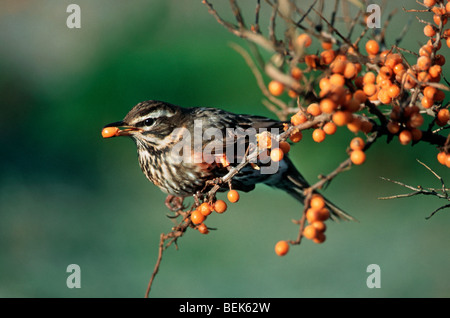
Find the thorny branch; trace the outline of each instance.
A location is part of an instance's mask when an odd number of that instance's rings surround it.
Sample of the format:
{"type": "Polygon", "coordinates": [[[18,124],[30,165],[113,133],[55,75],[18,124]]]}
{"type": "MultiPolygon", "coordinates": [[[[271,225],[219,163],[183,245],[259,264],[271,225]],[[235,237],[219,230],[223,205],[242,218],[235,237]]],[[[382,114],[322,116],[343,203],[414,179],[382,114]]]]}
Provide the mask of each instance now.
{"type": "MultiPolygon", "coordinates": [[[[256,0],[256,6],[254,10],[254,22],[248,29],[236,0],[230,0],[230,7],[236,23],[225,21],[208,0],[201,0],[216,21],[236,36],[246,40],[253,57],[240,45],[232,43],[231,47],[241,55],[254,75],[257,84],[265,98],[262,103],[282,121],[287,120],[290,115],[300,112],[308,116],[308,121],[298,125],[287,124],[284,131],[278,135],[269,136],[279,142],[287,140],[293,133],[322,126],[332,120],[331,113],[323,113],[317,116],[309,116],[302,105],[320,101],[323,96],[314,91],[319,81],[312,76],[297,80],[287,74],[285,69],[301,63],[307,64],[307,72],[322,72],[327,75],[331,73],[328,65],[322,64],[319,58],[309,64],[305,48],[296,42],[294,36],[296,29],[320,40],[339,46],[336,52],[347,56],[350,61],[361,64],[369,71],[380,73],[380,57],[367,56],[359,51],[359,43],[370,33],[368,25],[364,22],[365,14],[363,3],[357,0],[336,0],[329,20],[324,17],[325,0],[316,0],[304,11],[293,2],[281,0],[264,1],[272,8],[267,27],[268,35],[263,34],[260,18],[262,7],[260,0],[256,0]],[[275,96],[267,89],[265,76],[280,83],[297,93],[296,104],[275,96]],[[346,16],[342,18],[337,15],[340,2],[343,7],[344,14],[350,12],[348,4],[353,4],[358,9],[355,17],[346,16]],[[286,26],[283,40],[277,39],[276,30],[280,29],[276,25],[277,17],[283,18],[286,26]],[[335,25],[340,21],[347,23],[348,35],[343,35],[335,25]],[[363,28],[354,41],[351,39],[358,26],[363,28]],[[260,48],[272,55],[266,62],[260,48]],[[321,20],[328,28],[322,28],[321,20]]],[[[226,175],[210,182],[207,190],[194,196],[195,202],[188,211],[179,210],[175,214],[175,218],[181,216],[182,220],[167,234],[161,233],[157,261],[150,279],[145,296],[148,297],[155,277],[158,272],[164,251],[178,240],[186,231],[188,227],[196,228],[190,219],[190,214],[200,203],[199,199],[205,199],[211,202],[220,188],[229,184],[233,177],[249,164],[255,160],[260,152],[251,150],[257,149],[258,145],[251,145],[243,159],[237,166],[231,167],[226,175]]],[[[370,119],[373,129],[365,134],[366,140],[363,152],[367,151],[381,136],[387,136],[388,143],[400,133],[389,130],[389,125],[392,121],[392,113],[383,109],[378,101],[368,99],[360,105],[360,112],[353,114],[354,118],[370,119]]],[[[402,77],[400,98],[393,103],[400,108],[400,117],[423,97],[423,89],[424,85],[448,92],[449,87],[436,81],[423,81],[414,74],[402,77]],[[410,89],[405,87],[408,81],[417,87],[410,89]]],[[[300,226],[296,240],[289,240],[289,244],[300,244],[306,222],[306,212],[313,193],[329,184],[335,177],[352,166],[352,162],[349,158],[342,162],[328,175],[320,176],[317,182],[304,190],[305,198],[303,211],[299,220],[292,221],[300,226]]],[[[413,19],[410,19],[395,40],[391,48],[387,47],[385,37],[389,25],[396,12],[391,12],[387,18],[381,31],[371,35],[390,53],[397,53],[409,71],[413,67],[403,55],[408,54],[418,58],[420,54],[399,46],[413,19]]],[[[435,196],[450,202],[449,190],[440,176],[423,163],[418,161],[441,181],[442,189],[415,187],[385,178],[381,179],[403,186],[413,192],[409,193],[380,198],[389,199],[409,197],[421,194],[435,196]]],[[[446,137],[437,133],[450,128],[448,124],[433,131],[434,119],[425,130],[420,130],[421,141],[434,145],[443,151],[450,152],[450,135],[446,137]]],[[[432,44],[431,58],[435,59],[439,42],[443,33],[443,25],[442,20],[436,29],[437,36],[432,44]]],[[[438,108],[445,108],[442,102],[428,109],[420,108],[420,113],[436,117],[438,108]]],[[[403,7],[403,12],[431,12],[431,8],[407,10],[403,7]]],[[[439,211],[450,207],[450,204],[446,204],[433,211],[427,219],[439,211]]],[[[357,89],[348,79],[350,93],[354,93],[357,89]]],[[[420,22],[429,23],[418,18],[420,22]]]]}

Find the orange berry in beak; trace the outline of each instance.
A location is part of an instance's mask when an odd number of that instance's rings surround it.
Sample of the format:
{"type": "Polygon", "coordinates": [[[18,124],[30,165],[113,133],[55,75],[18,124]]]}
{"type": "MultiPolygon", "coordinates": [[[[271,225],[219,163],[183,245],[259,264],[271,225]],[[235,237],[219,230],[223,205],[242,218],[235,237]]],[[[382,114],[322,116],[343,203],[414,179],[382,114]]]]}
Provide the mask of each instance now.
{"type": "Polygon", "coordinates": [[[108,138],[116,136],[119,131],[119,128],[115,127],[104,127],[102,131],[102,137],[104,138],[108,138]]]}

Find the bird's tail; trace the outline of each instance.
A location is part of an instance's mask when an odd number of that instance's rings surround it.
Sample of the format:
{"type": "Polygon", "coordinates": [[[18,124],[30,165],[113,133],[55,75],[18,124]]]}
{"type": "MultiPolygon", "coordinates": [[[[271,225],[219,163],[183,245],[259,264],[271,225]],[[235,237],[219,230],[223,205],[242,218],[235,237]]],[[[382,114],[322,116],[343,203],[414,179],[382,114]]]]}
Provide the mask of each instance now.
{"type": "MultiPolygon", "coordinates": [[[[309,187],[308,183],[300,173],[293,165],[291,162],[288,162],[288,168],[282,179],[277,183],[271,185],[287,192],[303,204],[304,203],[305,197],[303,190],[309,187]]],[[[353,221],[357,221],[356,219],[338,207],[330,201],[324,197],[326,205],[330,212],[330,216],[334,221],[345,220],[353,221]]],[[[319,193],[315,191],[314,193],[319,193]]]]}

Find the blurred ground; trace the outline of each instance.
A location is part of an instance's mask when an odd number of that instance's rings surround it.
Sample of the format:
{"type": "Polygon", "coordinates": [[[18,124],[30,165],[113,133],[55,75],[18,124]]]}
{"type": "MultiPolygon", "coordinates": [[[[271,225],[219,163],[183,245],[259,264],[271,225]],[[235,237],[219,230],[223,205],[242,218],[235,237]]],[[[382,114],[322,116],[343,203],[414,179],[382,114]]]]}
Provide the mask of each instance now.
{"type": "MultiPolygon", "coordinates": [[[[102,140],[100,132],[104,124],[122,119],[131,107],[142,100],[159,99],[185,106],[213,106],[237,112],[271,115],[261,103],[262,95],[244,61],[228,44],[231,40],[243,45],[242,40],[233,37],[211,17],[200,1],[135,1],[131,4],[116,0],[76,1],[82,9],[82,29],[67,29],[66,24],[68,1],[8,1],[0,2],[0,125],[1,129],[0,184],[0,297],[142,297],[155,263],[160,233],[169,231],[172,222],[165,217],[164,194],[146,180],[138,166],[135,147],[130,139],[102,140]],[[81,289],[66,288],[67,266],[74,263],[81,266],[81,289]]],[[[401,188],[381,180],[380,175],[415,185],[439,187],[438,181],[414,159],[420,159],[448,179],[448,171],[437,163],[434,148],[425,146],[401,147],[395,141],[388,145],[380,143],[371,148],[366,163],[340,175],[325,192],[326,196],[358,219],[359,223],[328,224],[326,243],[321,245],[305,242],[282,258],[276,256],[272,249],[278,240],[296,238],[297,228],[290,220],[298,217],[302,206],[283,193],[260,185],[254,192],[245,195],[223,215],[210,217],[208,225],[220,229],[204,236],[190,230],[179,242],[179,251],[171,248],[166,252],[151,295],[157,297],[450,297],[448,267],[450,260],[448,227],[450,220],[446,210],[429,220],[424,219],[442,203],[433,198],[419,197],[381,202],[377,197],[406,192],[401,188]],[[381,268],[381,289],[369,289],[366,285],[368,264],[378,264],[381,268]]],[[[351,134],[341,132],[319,145],[311,142],[308,135],[292,149],[292,159],[308,179],[314,181],[320,173],[331,172],[346,156],[345,149],[351,134]]],[[[399,8],[388,37],[393,40],[408,19],[401,6],[418,8],[415,1],[396,1],[389,4],[399,8]]],[[[415,21],[402,46],[417,50],[422,39],[421,25],[415,21]]],[[[228,4],[212,2],[225,18],[231,16],[228,4]]],[[[245,12],[252,12],[252,6],[242,5],[245,12]]]]}

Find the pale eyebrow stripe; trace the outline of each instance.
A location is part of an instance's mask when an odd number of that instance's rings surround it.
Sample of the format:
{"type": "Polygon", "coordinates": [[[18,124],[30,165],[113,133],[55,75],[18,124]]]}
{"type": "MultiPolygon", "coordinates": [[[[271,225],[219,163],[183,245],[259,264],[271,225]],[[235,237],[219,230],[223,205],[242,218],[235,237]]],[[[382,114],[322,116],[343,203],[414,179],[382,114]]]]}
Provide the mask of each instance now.
{"type": "Polygon", "coordinates": [[[175,115],[175,113],[170,111],[171,110],[159,110],[152,112],[140,117],[135,120],[134,120],[133,124],[136,124],[148,118],[152,118],[152,119],[164,117],[169,118],[175,115]]]}

